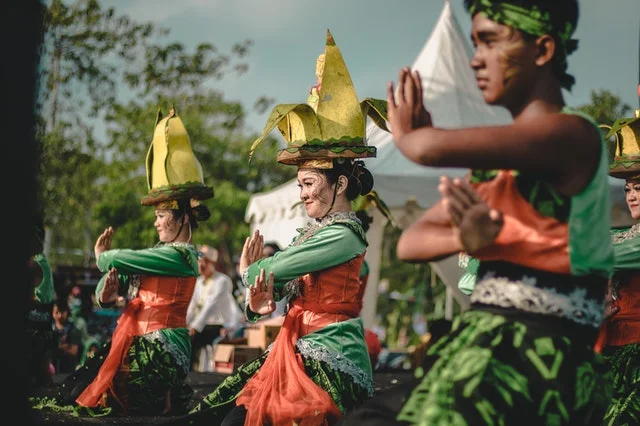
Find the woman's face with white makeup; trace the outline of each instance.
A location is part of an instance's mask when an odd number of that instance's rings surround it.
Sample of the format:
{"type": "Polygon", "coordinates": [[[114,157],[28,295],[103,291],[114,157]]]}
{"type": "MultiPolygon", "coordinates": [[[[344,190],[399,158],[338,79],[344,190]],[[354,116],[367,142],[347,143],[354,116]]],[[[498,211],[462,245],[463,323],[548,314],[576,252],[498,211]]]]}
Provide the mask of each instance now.
{"type": "Polygon", "coordinates": [[[316,169],[299,169],[297,175],[298,186],[300,189],[300,198],[303,202],[308,216],[311,218],[322,218],[328,213],[332,205],[334,194],[335,185],[330,185],[327,179],[326,175],[316,169]]]}
{"type": "Polygon", "coordinates": [[[625,199],[631,215],[634,220],[640,220],[640,179],[633,179],[627,179],[624,188],[625,195],[625,199]]]}

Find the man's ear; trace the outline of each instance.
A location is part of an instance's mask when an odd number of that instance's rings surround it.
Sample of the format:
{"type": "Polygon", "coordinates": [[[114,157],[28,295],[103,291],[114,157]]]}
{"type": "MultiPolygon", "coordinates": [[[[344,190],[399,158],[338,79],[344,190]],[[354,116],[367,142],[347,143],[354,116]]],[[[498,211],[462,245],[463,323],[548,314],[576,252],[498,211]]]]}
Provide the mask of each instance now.
{"type": "Polygon", "coordinates": [[[554,56],[556,48],[557,48],[555,39],[551,36],[546,34],[541,36],[536,39],[536,43],[537,53],[535,62],[537,66],[543,66],[551,62],[554,56]]]}

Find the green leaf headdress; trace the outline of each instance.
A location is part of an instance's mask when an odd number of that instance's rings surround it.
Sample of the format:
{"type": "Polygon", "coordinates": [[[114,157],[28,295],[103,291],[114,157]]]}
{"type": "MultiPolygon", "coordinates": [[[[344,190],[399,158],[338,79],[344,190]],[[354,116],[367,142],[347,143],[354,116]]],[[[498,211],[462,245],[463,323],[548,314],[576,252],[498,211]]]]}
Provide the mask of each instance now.
{"type": "Polygon", "coordinates": [[[316,70],[318,84],[312,88],[307,103],[295,104],[279,104],[274,107],[260,136],[252,145],[250,151],[250,161],[256,148],[271,132],[277,126],[288,145],[279,152],[277,161],[284,164],[328,169],[333,167],[333,160],[337,158],[359,159],[376,156],[376,147],[368,146],[365,139],[366,117],[370,116],[380,128],[388,131],[386,124],[386,100],[367,98],[359,103],[349,72],[331,33],[327,30],[325,52],[318,58],[316,70]]]}

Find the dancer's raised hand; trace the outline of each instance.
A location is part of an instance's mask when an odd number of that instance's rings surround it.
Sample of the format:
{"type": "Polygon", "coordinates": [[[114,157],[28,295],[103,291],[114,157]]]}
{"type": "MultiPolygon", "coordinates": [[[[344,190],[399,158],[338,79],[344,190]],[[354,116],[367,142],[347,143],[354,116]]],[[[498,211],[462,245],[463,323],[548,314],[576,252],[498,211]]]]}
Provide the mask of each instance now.
{"type": "Polygon", "coordinates": [[[106,251],[111,249],[112,239],[114,233],[114,229],[109,225],[97,239],[94,248],[94,252],[97,263],[100,254],[106,251]]]}
{"type": "Polygon", "coordinates": [[[498,211],[489,207],[466,180],[457,178],[452,180],[443,175],[440,180],[439,189],[443,197],[443,201],[454,228],[454,234],[459,240],[466,252],[470,254],[493,243],[504,223],[502,214],[498,211]]]}
{"type": "Polygon", "coordinates": [[[249,287],[248,302],[250,310],[261,315],[268,315],[275,311],[276,307],[273,296],[274,276],[272,271],[269,274],[268,280],[265,279],[265,270],[261,269],[260,273],[255,280],[255,284],[249,287]]]}
{"type": "Polygon", "coordinates": [[[252,236],[246,238],[240,258],[238,267],[239,271],[238,271],[241,276],[250,265],[263,257],[264,242],[264,238],[257,229],[252,236]]]}
{"type": "Polygon", "coordinates": [[[119,280],[116,268],[111,268],[107,273],[105,280],[105,283],[102,289],[100,296],[100,303],[107,304],[113,303],[117,302],[119,298],[118,296],[119,280]]]}

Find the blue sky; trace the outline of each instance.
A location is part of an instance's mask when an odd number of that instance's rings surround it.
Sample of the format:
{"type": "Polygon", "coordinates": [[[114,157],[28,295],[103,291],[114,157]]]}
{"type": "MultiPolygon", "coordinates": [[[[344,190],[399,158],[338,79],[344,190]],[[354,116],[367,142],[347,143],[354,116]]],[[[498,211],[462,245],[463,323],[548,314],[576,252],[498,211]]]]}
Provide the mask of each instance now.
{"type": "MultiPolygon", "coordinates": [[[[261,132],[269,111],[259,115],[251,111],[253,103],[260,95],[272,97],[278,103],[305,102],[309,87],[315,83],[315,60],[324,49],[326,29],[330,30],[345,59],[359,98],[371,97],[384,98],[387,81],[395,80],[400,66],[411,65],[428,38],[446,0],[326,0],[322,1],[288,0],[103,0],[102,4],[141,22],[150,21],[170,30],[169,40],[179,41],[191,48],[202,42],[210,42],[226,53],[234,43],[249,39],[255,42],[248,57],[249,72],[237,77],[227,77],[213,84],[229,101],[240,101],[250,113],[246,124],[250,130],[261,132]]],[[[577,81],[571,93],[564,93],[568,105],[577,106],[588,102],[590,90],[606,89],[617,95],[634,109],[639,107],[637,90],[639,66],[640,0],[582,0],[580,19],[575,36],[580,43],[577,51],[569,57],[569,72],[575,76],[577,81]]],[[[461,0],[449,0],[466,38],[469,34],[470,22],[461,0]]]]}

